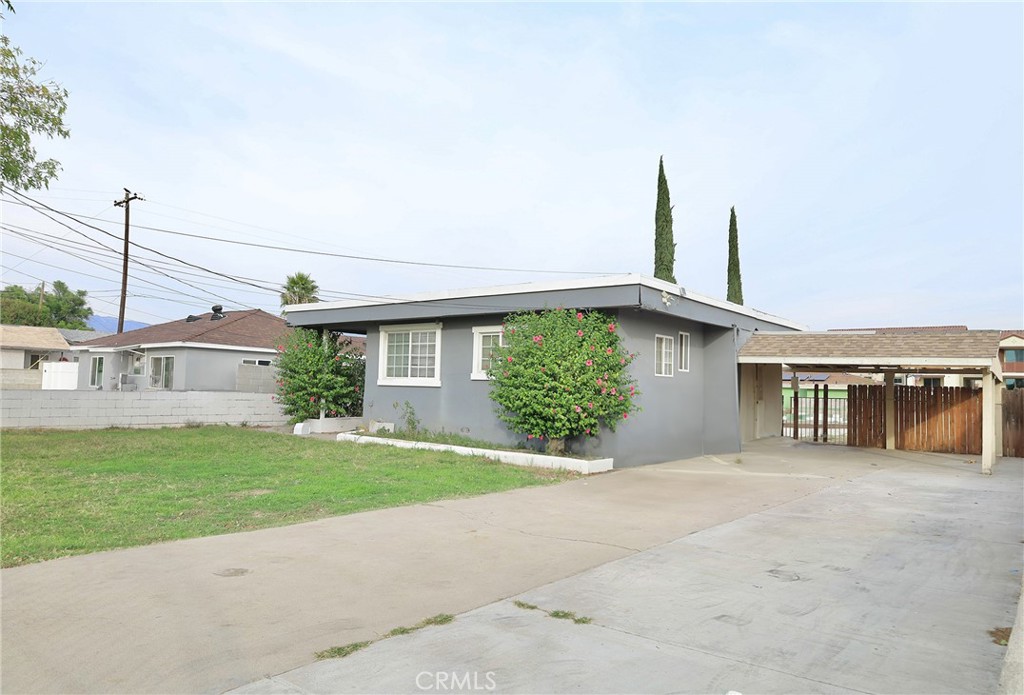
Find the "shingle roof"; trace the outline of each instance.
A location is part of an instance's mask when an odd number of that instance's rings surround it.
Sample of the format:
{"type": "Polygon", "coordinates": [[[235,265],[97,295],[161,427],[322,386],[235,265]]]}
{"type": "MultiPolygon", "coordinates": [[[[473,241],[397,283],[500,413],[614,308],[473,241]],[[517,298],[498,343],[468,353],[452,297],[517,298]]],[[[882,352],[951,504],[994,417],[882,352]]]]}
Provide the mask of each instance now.
{"type": "Polygon", "coordinates": [[[56,330],[67,340],[69,344],[75,344],[94,339],[111,335],[112,333],[105,331],[101,331],[77,329],[67,329],[61,328],[56,330]]]}
{"type": "Polygon", "coordinates": [[[948,325],[946,326],[928,326],[894,327],[858,328],[851,329],[849,328],[829,329],[829,332],[869,332],[877,334],[929,333],[963,333],[968,331],[967,325],[948,325]]]}
{"type": "Polygon", "coordinates": [[[866,334],[843,332],[815,333],[757,333],[739,350],[740,357],[772,357],[776,356],[825,359],[904,358],[995,358],[998,354],[1000,331],[967,331],[947,334],[933,333],[898,333],[866,334]]]}
{"type": "Polygon", "coordinates": [[[79,347],[125,347],[139,345],[183,342],[241,347],[267,348],[272,349],[279,343],[279,339],[290,330],[283,319],[258,309],[225,312],[224,318],[211,321],[212,313],[200,314],[195,321],[179,320],[112,335],[80,343],[79,347]]]}
{"type": "Polygon", "coordinates": [[[67,342],[56,328],[44,327],[0,325],[0,345],[4,348],[44,350],[68,350],[69,346],[67,342]]]}

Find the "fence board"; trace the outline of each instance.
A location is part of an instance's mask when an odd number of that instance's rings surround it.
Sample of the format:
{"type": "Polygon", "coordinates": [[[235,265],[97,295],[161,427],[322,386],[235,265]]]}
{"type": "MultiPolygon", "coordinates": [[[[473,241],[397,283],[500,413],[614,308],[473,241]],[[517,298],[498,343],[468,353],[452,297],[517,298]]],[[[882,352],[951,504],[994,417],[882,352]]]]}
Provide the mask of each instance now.
{"type": "Polygon", "coordinates": [[[1015,389],[1003,391],[1003,456],[1024,457],[1024,390],[1015,389]]]}

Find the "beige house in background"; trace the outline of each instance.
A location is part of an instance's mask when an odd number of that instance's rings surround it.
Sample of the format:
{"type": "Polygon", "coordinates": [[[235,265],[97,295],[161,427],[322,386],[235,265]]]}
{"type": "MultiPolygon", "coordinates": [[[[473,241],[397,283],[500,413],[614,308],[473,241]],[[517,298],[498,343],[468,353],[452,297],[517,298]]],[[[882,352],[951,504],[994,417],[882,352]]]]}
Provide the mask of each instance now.
{"type": "Polygon", "coordinates": [[[20,389],[69,388],[60,384],[72,379],[71,384],[77,379],[77,367],[69,345],[58,329],[50,327],[0,325],[0,386],[3,390],[20,389]]]}

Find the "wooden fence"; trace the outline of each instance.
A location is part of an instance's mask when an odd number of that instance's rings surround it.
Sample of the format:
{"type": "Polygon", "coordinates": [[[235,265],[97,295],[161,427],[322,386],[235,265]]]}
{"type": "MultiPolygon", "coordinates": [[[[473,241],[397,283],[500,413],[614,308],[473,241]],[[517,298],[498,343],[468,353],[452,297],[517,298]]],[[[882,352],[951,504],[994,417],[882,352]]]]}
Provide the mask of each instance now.
{"type": "Polygon", "coordinates": [[[1003,456],[1024,457],[1024,390],[1020,389],[1003,391],[1003,456]]]}
{"type": "MultiPolygon", "coordinates": [[[[895,443],[896,449],[965,454],[980,454],[982,437],[982,391],[958,387],[926,387],[896,386],[894,391],[895,443]]],[[[848,445],[884,448],[886,439],[884,386],[864,386],[849,386],[848,445]]]]}

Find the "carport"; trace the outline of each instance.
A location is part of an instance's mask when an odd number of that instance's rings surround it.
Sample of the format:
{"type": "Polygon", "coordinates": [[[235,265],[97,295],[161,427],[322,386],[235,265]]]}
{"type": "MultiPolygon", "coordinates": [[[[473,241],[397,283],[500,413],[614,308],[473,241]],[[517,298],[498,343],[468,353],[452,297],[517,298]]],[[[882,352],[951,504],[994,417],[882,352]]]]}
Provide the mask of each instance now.
{"type": "MultiPolygon", "coordinates": [[[[756,332],[739,351],[741,383],[757,384],[756,391],[768,386],[765,375],[775,375],[781,389],[781,368],[793,371],[794,381],[800,371],[884,374],[885,412],[885,449],[897,449],[895,413],[895,376],[899,373],[951,374],[982,377],[982,442],[981,453],[982,473],[990,474],[996,458],[1002,455],[1001,415],[1002,373],[998,356],[1000,331],[969,331],[954,333],[888,333],[844,332],[808,332],[792,333],[756,332]]],[[[757,420],[765,406],[756,399],[744,399],[741,391],[740,405],[745,420],[757,420]]],[[[770,428],[756,427],[757,436],[764,436],[770,428]]],[[[781,407],[769,410],[774,415],[778,410],[781,427],[781,407]]]]}

